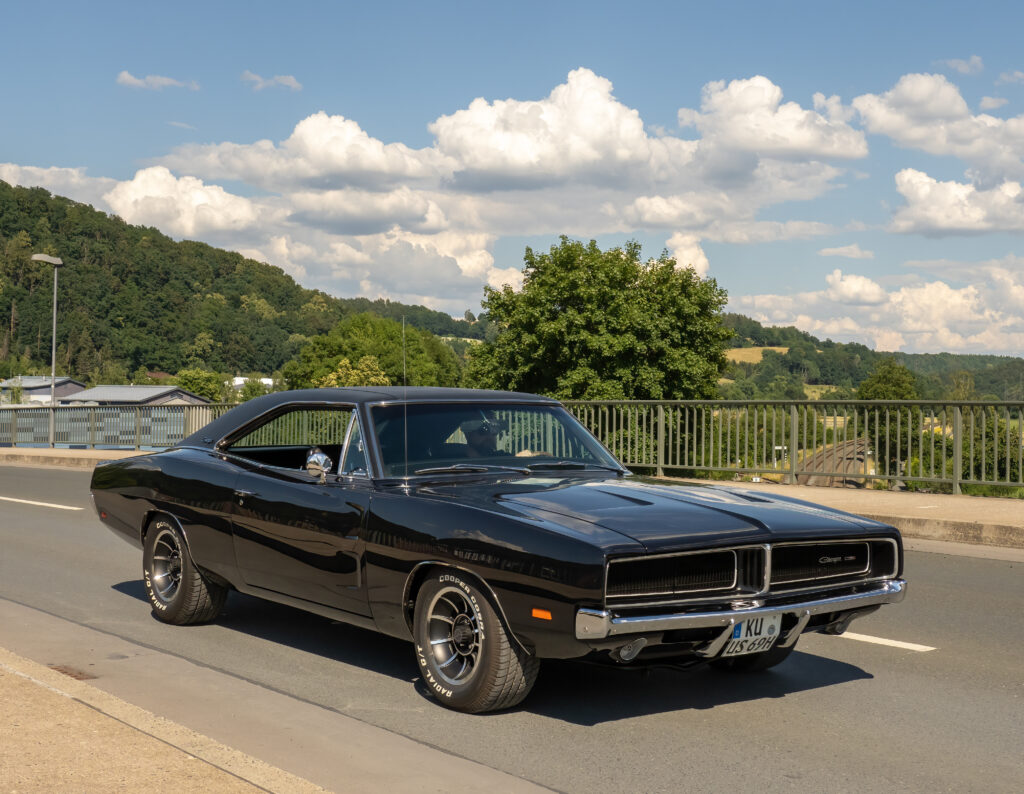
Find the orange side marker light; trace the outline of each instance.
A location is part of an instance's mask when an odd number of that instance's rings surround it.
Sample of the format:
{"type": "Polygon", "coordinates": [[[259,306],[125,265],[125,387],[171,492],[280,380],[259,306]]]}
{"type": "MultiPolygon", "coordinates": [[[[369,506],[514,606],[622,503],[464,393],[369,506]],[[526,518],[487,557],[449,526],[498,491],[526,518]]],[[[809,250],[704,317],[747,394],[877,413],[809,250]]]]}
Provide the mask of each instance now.
{"type": "Polygon", "coordinates": [[[550,611],[542,609],[534,608],[532,610],[532,617],[538,619],[550,621],[552,620],[552,615],[550,611]]]}

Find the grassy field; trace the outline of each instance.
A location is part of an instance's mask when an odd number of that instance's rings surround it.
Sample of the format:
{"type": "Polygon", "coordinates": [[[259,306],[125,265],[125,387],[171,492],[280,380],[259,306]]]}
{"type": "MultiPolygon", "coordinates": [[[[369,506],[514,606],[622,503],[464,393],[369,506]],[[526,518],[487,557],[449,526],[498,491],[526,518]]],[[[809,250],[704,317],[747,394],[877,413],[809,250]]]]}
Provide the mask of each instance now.
{"type": "Polygon", "coordinates": [[[804,384],[804,391],[807,399],[816,400],[820,399],[824,393],[834,388],[834,386],[822,384],[804,384]]]}
{"type": "Polygon", "coordinates": [[[762,359],[765,350],[772,350],[782,354],[788,353],[789,347],[747,347],[745,348],[733,348],[726,351],[727,358],[731,361],[739,363],[760,363],[762,359]]]}

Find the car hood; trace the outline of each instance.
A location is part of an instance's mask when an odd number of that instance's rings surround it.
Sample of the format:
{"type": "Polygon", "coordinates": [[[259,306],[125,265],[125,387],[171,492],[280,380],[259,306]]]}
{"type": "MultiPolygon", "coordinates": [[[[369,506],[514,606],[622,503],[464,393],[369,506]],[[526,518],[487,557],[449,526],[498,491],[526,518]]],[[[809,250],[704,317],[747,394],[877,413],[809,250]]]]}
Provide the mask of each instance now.
{"type": "Polygon", "coordinates": [[[506,514],[510,513],[573,525],[582,522],[612,531],[642,544],[649,551],[667,551],[714,545],[765,542],[840,535],[892,534],[892,528],[868,519],[793,499],[718,485],[672,484],[637,477],[613,478],[578,477],[534,478],[497,483],[451,486],[434,491],[448,491],[446,495],[506,514]]]}

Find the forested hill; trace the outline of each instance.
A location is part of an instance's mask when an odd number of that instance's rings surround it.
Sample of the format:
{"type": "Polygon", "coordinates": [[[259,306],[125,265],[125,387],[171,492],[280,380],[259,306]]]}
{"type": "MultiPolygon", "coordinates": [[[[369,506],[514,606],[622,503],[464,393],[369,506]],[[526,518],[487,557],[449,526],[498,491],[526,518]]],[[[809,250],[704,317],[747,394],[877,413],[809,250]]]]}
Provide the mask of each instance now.
{"type": "Polygon", "coordinates": [[[841,343],[819,339],[794,327],[767,327],[743,315],[726,314],[722,320],[736,334],[731,343],[734,347],[781,348],[777,350],[765,349],[759,361],[744,361],[736,355],[726,374],[729,382],[720,387],[724,397],[737,399],[758,398],[801,399],[807,393],[806,386],[830,387],[828,391],[835,397],[854,397],[853,389],[867,377],[882,359],[891,357],[916,375],[918,395],[924,399],[985,399],[1024,400],[1024,358],[978,354],[918,354],[878,352],[858,343],[841,343]]]}
{"type": "Polygon", "coordinates": [[[280,269],[199,242],[176,242],[155,229],[130,225],[117,218],[38,188],[15,188],[0,180],[0,378],[49,363],[52,269],[30,260],[32,253],[49,252],[70,264],[60,272],[58,368],[78,377],[102,380],[104,372],[133,371],[140,367],[173,373],[195,361],[220,372],[273,372],[294,356],[309,337],[326,332],[344,316],[369,310],[394,319],[405,315],[409,324],[440,335],[482,338],[485,324],[453,319],[442,312],[392,302],[337,298],[302,287],[280,269]]]}

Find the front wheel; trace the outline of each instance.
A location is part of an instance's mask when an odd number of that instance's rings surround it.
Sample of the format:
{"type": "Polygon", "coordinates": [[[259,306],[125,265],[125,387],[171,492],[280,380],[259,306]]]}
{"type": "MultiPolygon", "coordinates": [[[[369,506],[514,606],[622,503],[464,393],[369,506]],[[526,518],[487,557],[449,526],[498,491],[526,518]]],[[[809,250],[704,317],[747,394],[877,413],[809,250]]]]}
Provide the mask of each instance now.
{"type": "Polygon", "coordinates": [[[710,661],[710,665],[715,669],[728,672],[741,673],[759,672],[775,666],[782,662],[793,652],[796,642],[787,647],[775,647],[765,652],[722,658],[717,658],[710,661]]]}
{"type": "Polygon", "coordinates": [[[143,568],[145,588],[155,616],[163,622],[179,625],[207,622],[214,619],[223,607],[227,594],[227,588],[209,580],[195,567],[180,529],[173,521],[159,516],[150,525],[145,538],[143,554],[143,568]]]}
{"type": "Polygon", "coordinates": [[[533,687],[539,668],[539,660],[523,651],[511,642],[494,609],[479,590],[460,575],[445,572],[434,575],[424,583],[417,596],[414,623],[414,636],[421,677],[435,698],[443,705],[454,710],[475,713],[509,708],[522,701],[533,687]]]}

